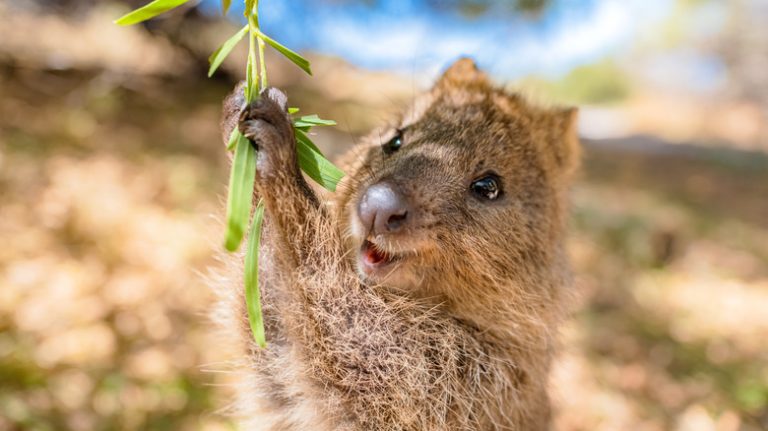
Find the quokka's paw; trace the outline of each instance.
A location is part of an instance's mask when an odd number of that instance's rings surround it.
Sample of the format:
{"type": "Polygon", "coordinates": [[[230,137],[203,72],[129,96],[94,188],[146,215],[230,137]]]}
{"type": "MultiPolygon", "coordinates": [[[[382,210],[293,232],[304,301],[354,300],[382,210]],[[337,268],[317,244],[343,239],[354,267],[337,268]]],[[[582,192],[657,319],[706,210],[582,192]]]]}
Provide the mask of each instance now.
{"type": "Polygon", "coordinates": [[[245,81],[241,81],[227,97],[223,100],[220,127],[222,135],[222,139],[225,145],[229,142],[230,136],[235,127],[237,127],[240,116],[246,105],[245,94],[244,96],[245,81]]]}
{"type": "Polygon", "coordinates": [[[287,111],[287,98],[283,92],[273,87],[268,87],[263,91],[258,99],[246,107],[242,112],[239,119],[239,131],[254,144],[259,152],[257,169],[263,174],[268,174],[278,170],[286,170],[296,166],[295,140],[291,121],[287,111]]]}

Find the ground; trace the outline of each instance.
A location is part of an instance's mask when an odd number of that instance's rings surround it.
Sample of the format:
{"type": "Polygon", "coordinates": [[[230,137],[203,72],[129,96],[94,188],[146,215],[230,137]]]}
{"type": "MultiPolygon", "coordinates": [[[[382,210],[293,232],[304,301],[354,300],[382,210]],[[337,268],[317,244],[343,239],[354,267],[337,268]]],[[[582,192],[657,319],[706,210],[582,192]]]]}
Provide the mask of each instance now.
{"type": "MultiPolygon", "coordinates": [[[[226,417],[231,376],[224,372],[232,353],[218,341],[206,316],[213,299],[203,280],[221,246],[223,207],[228,168],[217,130],[219,102],[232,84],[228,82],[115,75],[97,71],[44,72],[5,64],[0,73],[0,217],[0,430],[223,430],[235,428],[226,417]]],[[[585,167],[572,193],[574,204],[569,249],[575,264],[578,298],[573,318],[563,330],[562,345],[552,383],[558,408],[557,430],[755,430],[768,428],[768,187],[768,158],[763,154],[695,145],[671,145],[646,136],[616,141],[586,142],[585,167]]],[[[321,105],[313,92],[288,88],[299,106],[342,121],[342,129],[357,133],[386,114],[376,111],[360,120],[348,101],[334,108],[321,105]]],[[[333,155],[355,139],[339,133],[317,139],[333,155]]]]}

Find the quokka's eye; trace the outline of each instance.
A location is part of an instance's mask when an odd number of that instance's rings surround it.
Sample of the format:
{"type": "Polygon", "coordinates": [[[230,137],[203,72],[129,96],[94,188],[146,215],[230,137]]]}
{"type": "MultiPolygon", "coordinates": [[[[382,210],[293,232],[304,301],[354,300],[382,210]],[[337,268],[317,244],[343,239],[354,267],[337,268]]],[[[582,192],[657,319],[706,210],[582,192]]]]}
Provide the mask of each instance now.
{"type": "Polygon", "coordinates": [[[472,182],[470,186],[470,191],[477,197],[484,200],[496,200],[501,194],[501,186],[499,177],[495,175],[491,174],[482,177],[472,182]]]}
{"type": "Polygon", "coordinates": [[[391,154],[398,150],[402,145],[403,141],[402,132],[401,130],[397,130],[397,132],[395,136],[385,143],[384,143],[382,147],[385,154],[391,154]]]}

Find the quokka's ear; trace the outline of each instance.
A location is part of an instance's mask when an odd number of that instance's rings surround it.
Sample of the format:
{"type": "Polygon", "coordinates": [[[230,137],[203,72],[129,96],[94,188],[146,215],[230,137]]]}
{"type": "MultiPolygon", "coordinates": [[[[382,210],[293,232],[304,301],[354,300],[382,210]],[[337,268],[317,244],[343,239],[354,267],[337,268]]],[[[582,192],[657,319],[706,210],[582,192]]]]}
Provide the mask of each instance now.
{"type": "Polygon", "coordinates": [[[573,107],[569,108],[558,108],[546,113],[546,121],[548,130],[546,142],[547,147],[546,151],[552,155],[552,159],[559,171],[566,175],[570,175],[578,168],[581,158],[581,147],[578,135],[578,108],[573,107]]]}
{"type": "Polygon", "coordinates": [[[438,80],[435,86],[440,88],[464,86],[469,85],[488,85],[490,81],[485,73],[479,70],[474,61],[470,58],[466,57],[462,57],[455,61],[443,74],[438,80]]]}

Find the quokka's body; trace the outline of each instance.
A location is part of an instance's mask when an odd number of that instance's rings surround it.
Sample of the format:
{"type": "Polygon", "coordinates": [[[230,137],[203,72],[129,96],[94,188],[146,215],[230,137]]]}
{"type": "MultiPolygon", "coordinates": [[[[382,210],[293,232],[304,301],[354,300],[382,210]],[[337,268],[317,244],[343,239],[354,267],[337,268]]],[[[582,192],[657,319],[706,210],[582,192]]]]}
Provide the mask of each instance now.
{"type": "Polygon", "coordinates": [[[469,59],[458,60],[397,124],[380,129],[343,158],[346,176],[328,203],[306,185],[297,165],[294,138],[283,94],[273,88],[263,93],[261,100],[246,108],[237,92],[224,104],[223,136],[237,126],[258,147],[256,194],[267,203],[260,255],[260,280],[268,346],[262,351],[253,342],[245,309],[242,280],[242,256],[227,257],[230,268],[216,284],[223,300],[217,314],[243,346],[243,356],[238,408],[244,430],[548,430],[550,419],[547,379],[558,325],[568,293],[569,272],[563,248],[566,189],[578,159],[574,109],[539,109],[516,96],[494,87],[469,59]]]}

